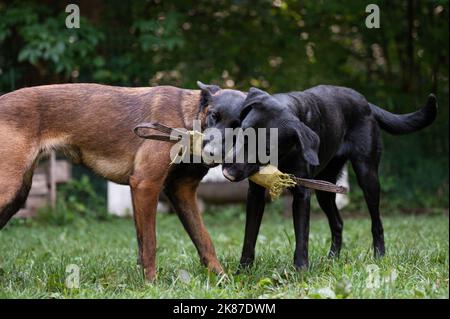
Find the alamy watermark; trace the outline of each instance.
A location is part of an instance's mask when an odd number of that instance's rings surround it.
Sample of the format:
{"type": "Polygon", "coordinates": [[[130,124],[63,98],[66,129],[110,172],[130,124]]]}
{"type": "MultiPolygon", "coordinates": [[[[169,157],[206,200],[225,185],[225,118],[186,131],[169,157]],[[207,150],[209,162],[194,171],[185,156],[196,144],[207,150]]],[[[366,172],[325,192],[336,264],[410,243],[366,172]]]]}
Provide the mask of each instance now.
{"type": "Polygon", "coordinates": [[[375,28],[380,28],[380,9],[378,5],[374,4],[370,4],[366,6],[365,12],[370,14],[366,17],[365,23],[366,27],[370,29],[375,28]]]}
{"type": "Polygon", "coordinates": [[[393,284],[396,280],[398,276],[396,269],[392,269],[390,273],[381,273],[379,266],[375,264],[370,264],[366,266],[366,271],[368,274],[368,276],[366,280],[366,288],[369,289],[377,289],[381,287],[383,285],[389,284],[393,284]]]}
{"type": "Polygon", "coordinates": [[[80,268],[78,265],[74,264],[69,264],[66,268],[66,272],[67,276],[66,277],[65,284],[68,289],[79,289],[80,287],[80,268]]]}
{"type": "Polygon", "coordinates": [[[80,10],[78,5],[74,4],[70,4],[66,6],[65,11],[67,13],[69,13],[65,21],[66,28],[71,29],[76,28],[80,28],[80,10]]]}
{"type": "Polygon", "coordinates": [[[180,128],[173,131],[171,135],[171,140],[180,140],[170,149],[170,157],[173,163],[205,163],[209,164],[216,163],[258,163],[278,165],[278,128],[272,128],[268,129],[262,128],[249,128],[245,129],[239,128],[225,128],[223,131],[216,128],[208,128],[202,132],[200,120],[193,120],[193,130],[191,134],[179,134],[180,131],[186,132],[186,130],[180,128]]]}
{"type": "MultiPolygon", "coordinates": [[[[375,28],[380,28],[380,7],[376,4],[368,4],[365,9],[365,12],[370,14],[365,18],[365,23],[366,27],[370,29],[375,28]]],[[[66,28],[71,29],[76,28],[80,28],[80,9],[78,5],[74,4],[70,4],[66,6],[65,11],[68,14],[65,21],[66,28]]]]}

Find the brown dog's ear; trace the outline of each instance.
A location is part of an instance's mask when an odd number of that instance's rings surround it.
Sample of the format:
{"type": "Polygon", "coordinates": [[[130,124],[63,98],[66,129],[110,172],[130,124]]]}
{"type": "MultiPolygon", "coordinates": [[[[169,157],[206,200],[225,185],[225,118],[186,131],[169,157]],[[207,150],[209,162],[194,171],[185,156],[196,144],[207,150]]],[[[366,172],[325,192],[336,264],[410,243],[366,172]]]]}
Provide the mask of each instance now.
{"type": "Polygon", "coordinates": [[[221,89],[219,86],[215,85],[208,85],[203,83],[197,80],[197,84],[201,91],[200,111],[203,111],[205,107],[209,105],[212,100],[212,96],[221,89]]]}
{"type": "Polygon", "coordinates": [[[296,131],[299,142],[301,146],[302,152],[301,152],[304,159],[311,165],[315,166],[319,166],[319,160],[318,155],[320,143],[320,139],[318,135],[306,125],[300,121],[299,125],[296,127],[296,131]]]}

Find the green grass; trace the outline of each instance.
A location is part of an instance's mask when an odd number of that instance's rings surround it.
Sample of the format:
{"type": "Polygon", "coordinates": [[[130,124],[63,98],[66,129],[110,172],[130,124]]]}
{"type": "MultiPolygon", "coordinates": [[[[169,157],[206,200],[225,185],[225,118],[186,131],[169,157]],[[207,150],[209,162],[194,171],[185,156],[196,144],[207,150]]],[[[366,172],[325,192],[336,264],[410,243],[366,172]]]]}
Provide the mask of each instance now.
{"type": "Polygon", "coordinates": [[[176,216],[164,214],[158,215],[158,278],[155,284],[148,284],[143,281],[140,270],[136,263],[136,244],[133,223],[131,219],[112,219],[102,222],[80,219],[68,225],[54,226],[38,221],[16,221],[0,233],[0,298],[260,298],[323,298],[327,297],[348,298],[449,298],[449,218],[441,214],[429,216],[409,216],[399,215],[384,218],[387,253],[387,257],[377,260],[372,258],[370,223],[367,215],[345,219],[343,252],[339,260],[331,260],[326,257],[330,239],[328,225],[319,213],[312,219],[310,241],[310,268],[308,272],[298,273],[292,268],[294,238],[291,220],[284,218],[272,211],[266,213],[258,240],[256,261],[252,269],[236,275],[243,234],[244,216],[238,213],[241,209],[222,209],[213,213],[205,214],[205,221],[215,244],[217,253],[227,272],[229,278],[219,278],[206,272],[200,264],[196,251],[176,216]],[[65,287],[66,267],[71,263],[80,266],[80,289],[69,289],[65,287]],[[397,277],[393,280],[376,280],[380,285],[370,289],[369,273],[375,264],[380,278],[397,277]]]}

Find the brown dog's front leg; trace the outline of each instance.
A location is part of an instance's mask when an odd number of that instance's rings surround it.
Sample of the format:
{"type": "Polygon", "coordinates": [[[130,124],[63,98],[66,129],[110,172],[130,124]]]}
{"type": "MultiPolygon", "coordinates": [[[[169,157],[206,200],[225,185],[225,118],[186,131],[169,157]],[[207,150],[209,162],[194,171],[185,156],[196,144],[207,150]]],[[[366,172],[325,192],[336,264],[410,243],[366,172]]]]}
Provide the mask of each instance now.
{"type": "Polygon", "coordinates": [[[218,274],[223,273],[223,269],[217,258],[213,244],[204,224],[197,205],[196,191],[200,180],[185,178],[176,181],[167,186],[165,192],[181,221],[183,225],[197,249],[202,263],[210,270],[218,274]]]}
{"type": "Polygon", "coordinates": [[[130,177],[130,183],[132,195],[134,213],[134,217],[137,235],[137,239],[139,248],[139,260],[143,268],[145,279],[152,282],[156,276],[156,210],[159,193],[161,186],[153,182],[135,177],[130,177]]]}

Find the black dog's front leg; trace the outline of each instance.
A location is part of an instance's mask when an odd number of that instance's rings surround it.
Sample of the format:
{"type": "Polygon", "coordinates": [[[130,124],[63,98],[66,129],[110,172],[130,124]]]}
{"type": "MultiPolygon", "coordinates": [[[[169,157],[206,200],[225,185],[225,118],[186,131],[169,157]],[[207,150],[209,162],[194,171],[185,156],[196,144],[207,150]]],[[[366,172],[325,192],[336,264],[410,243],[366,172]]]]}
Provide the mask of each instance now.
{"type": "Polygon", "coordinates": [[[292,207],[294,228],[295,234],[296,244],[294,258],[294,262],[295,268],[299,270],[308,268],[308,246],[309,234],[310,212],[310,191],[303,187],[297,186],[292,190],[293,198],[293,202],[292,207]]]}
{"type": "Polygon", "coordinates": [[[258,234],[264,211],[265,205],[265,188],[262,187],[256,184],[249,180],[249,188],[247,197],[246,214],[246,221],[244,241],[240,264],[241,267],[245,267],[250,266],[253,262],[255,254],[255,247],[258,234]]]}

